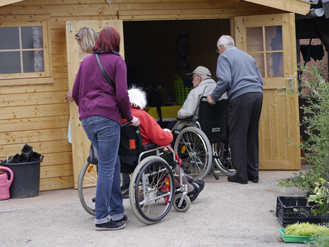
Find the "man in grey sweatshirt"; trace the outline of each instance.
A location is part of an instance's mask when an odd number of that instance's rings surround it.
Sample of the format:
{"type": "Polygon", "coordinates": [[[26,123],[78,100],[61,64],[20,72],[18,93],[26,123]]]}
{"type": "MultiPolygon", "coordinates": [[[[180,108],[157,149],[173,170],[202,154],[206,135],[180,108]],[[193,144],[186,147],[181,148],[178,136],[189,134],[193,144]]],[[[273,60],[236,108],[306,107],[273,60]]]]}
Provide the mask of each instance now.
{"type": "Polygon", "coordinates": [[[216,74],[218,78],[217,85],[211,94],[207,98],[208,103],[213,104],[220,98],[223,93],[227,92],[229,100],[228,112],[229,140],[231,151],[233,164],[238,172],[232,177],[228,177],[228,182],[236,182],[242,184],[247,184],[249,180],[255,183],[259,182],[259,145],[258,137],[259,121],[262,109],[263,93],[263,80],[255,61],[250,55],[236,48],[233,38],[227,35],[223,35],[219,39],[217,43],[218,50],[217,51],[220,55],[217,62],[217,69],[216,74]]]}

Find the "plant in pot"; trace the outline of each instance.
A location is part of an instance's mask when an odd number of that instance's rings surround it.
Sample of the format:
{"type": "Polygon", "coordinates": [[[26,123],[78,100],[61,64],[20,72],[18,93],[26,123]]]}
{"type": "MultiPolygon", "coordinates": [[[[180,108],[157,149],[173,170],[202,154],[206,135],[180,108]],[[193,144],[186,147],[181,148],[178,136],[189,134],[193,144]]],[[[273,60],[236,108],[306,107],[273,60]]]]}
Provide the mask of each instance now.
{"type": "Polygon", "coordinates": [[[324,238],[329,237],[329,228],[323,225],[316,224],[312,224],[308,222],[304,223],[297,223],[289,225],[287,225],[285,229],[280,229],[280,234],[283,241],[288,242],[302,242],[306,243],[307,242],[314,243],[318,237],[320,238],[324,238]]]}
{"type": "MultiPolygon", "coordinates": [[[[304,157],[300,158],[305,160],[307,164],[307,168],[306,172],[301,172],[292,177],[278,181],[278,185],[288,188],[290,187],[294,187],[311,192],[315,189],[320,179],[326,179],[329,157],[329,87],[328,83],[323,76],[325,70],[324,68],[320,68],[315,65],[311,68],[300,66],[301,72],[311,74],[312,80],[304,79],[303,87],[295,90],[286,90],[285,94],[298,94],[299,97],[305,99],[306,103],[300,108],[303,110],[304,116],[301,121],[300,125],[305,127],[305,132],[309,138],[303,143],[292,143],[292,145],[305,150],[304,157]]],[[[288,89],[288,86],[285,86],[279,89],[288,89]]]]}
{"type": "Polygon", "coordinates": [[[314,189],[313,193],[309,195],[308,202],[310,202],[314,204],[312,208],[312,212],[316,217],[319,213],[320,214],[324,216],[329,213],[329,197],[328,190],[329,190],[326,186],[326,180],[325,180],[321,178],[320,177],[319,182],[315,182],[316,187],[314,189]]]}

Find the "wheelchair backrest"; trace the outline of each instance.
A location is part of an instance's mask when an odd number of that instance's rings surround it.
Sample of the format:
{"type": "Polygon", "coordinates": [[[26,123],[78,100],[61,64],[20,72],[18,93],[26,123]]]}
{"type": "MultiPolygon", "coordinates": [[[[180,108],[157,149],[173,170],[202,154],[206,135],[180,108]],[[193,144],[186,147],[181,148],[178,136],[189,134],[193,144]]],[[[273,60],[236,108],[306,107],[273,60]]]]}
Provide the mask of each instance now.
{"type": "Polygon", "coordinates": [[[121,134],[119,150],[119,154],[121,165],[121,170],[120,168],[121,173],[132,173],[137,165],[138,165],[138,158],[143,149],[142,141],[141,137],[140,128],[139,126],[135,127],[130,125],[129,126],[121,127],[121,134]]]}
{"type": "MultiPolygon", "coordinates": [[[[138,164],[138,160],[140,155],[143,150],[142,140],[141,138],[140,129],[139,125],[138,127],[131,126],[125,123],[121,125],[121,135],[119,149],[118,153],[120,158],[121,165],[120,170],[121,173],[132,173],[138,164]]],[[[89,157],[87,158],[88,162],[98,166],[98,159],[99,157],[98,152],[95,147],[91,144],[89,157]]]]}
{"type": "Polygon", "coordinates": [[[200,123],[202,131],[206,134],[211,144],[212,143],[223,142],[227,141],[228,137],[227,111],[228,104],[228,100],[221,100],[216,102],[216,104],[212,105],[206,102],[206,97],[203,96],[200,100],[198,118],[198,122],[200,123]]]}

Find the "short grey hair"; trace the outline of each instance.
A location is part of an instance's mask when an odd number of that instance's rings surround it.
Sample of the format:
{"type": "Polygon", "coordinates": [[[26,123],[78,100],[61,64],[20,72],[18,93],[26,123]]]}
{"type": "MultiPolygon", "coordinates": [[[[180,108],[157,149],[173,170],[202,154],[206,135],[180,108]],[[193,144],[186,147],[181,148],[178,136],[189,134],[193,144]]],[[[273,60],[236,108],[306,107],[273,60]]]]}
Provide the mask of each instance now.
{"type": "Polygon", "coordinates": [[[222,35],[219,39],[217,43],[217,47],[220,47],[218,46],[223,45],[224,47],[231,46],[235,46],[235,43],[232,37],[228,35],[222,35]]]}

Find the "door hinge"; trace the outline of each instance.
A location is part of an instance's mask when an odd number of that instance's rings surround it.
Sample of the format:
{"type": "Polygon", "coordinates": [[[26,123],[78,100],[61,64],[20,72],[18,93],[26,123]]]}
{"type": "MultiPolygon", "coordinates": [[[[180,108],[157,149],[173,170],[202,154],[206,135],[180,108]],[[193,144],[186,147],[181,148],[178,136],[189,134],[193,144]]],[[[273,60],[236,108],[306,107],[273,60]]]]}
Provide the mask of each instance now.
{"type": "Polygon", "coordinates": [[[69,31],[72,32],[73,32],[73,27],[72,23],[69,23],[69,31]]]}

